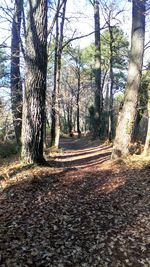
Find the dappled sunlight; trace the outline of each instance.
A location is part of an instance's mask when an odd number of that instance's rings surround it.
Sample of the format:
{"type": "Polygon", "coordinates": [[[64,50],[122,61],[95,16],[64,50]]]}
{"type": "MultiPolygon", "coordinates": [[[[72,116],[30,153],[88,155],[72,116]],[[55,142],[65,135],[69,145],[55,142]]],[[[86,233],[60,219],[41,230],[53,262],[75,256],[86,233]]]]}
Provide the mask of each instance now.
{"type": "Polygon", "coordinates": [[[56,175],[62,172],[62,169],[60,168],[56,169],[56,168],[40,166],[32,165],[23,165],[20,163],[18,163],[13,166],[9,168],[9,167],[1,170],[1,179],[0,184],[2,189],[9,187],[10,185],[14,185],[20,182],[21,181],[31,181],[34,179],[38,182],[45,178],[46,177],[50,179],[52,175],[56,175]],[[7,175],[6,179],[5,177],[5,171],[7,175]]]}
{"type": "MultiPolygon", "coordinates": [[[[5,259],[21,259],[21,267],[30,257],[32,264],[29,266],[36,266],[36,263],[46,258],[49,263],[53,266],[53,261],[59,256],[57,267],[63,259],[67,267],[68,262],[74,263],[93,256],[103,260],[104,263],[106,255],[114,265],[117,257],[122,257],[122,262],[126,262],[132,255],[136,259],[142,253],[146,258],[148,254],[149,244],[148,234],[149,234],[149,183],[149,170],[144,168],[140,169],[135,165],[128,165],[127,162],[112,162],[110,159],[110,147],[106,147],[91,148],[90,153],[85,154],[77,153],[75,157],[70,157],[70,161],[63,162],[52,160],[52,166],[25,166],[17,165],[16,171],[14,168],[9,168],[11,178],[6,181],[6,185],[3,189],[0,199],[1,205],[1,218],[2,226],[1,228],[5,259]]],[[[69,159],[68,150],[64,150],[68,160],[69,159]]],[[[62,153],[59,158],[66,159],[62,153]]],[[[135,264],[132,266],[139,266],[135,264]]]]}
{"type": "Polygon", "coordinates": [[[109,145],[111,146],[104,144],[100,145],[94,145],[96,146],[91,145],[91,147],[89,147],[90,145],[87,147],[89,148],[84,148],[81,150],[82,149],[71,150],[67,150],[67,154],[70,155],[83,154],[88,153],[92,153],[94,151],[99,151],[105,149],[111,148],[113,146],[109,145]]]}
{"type": "MultiPolygon", "coordinates": [[[[82,154],[80,151],[77,151],[75,155],[74,153],[72,154],[67,153],[67,156],[66,154],[64,158],[63,156],[57,157],[56,156],[55,161],[65,162],[77,160],[85,158],[85,159],[91,157],[92,157],[103,154],[103,152],[104,148],[99,147],[97,149],[97,147],[92,149],[89,151],[88,149],[84,154],[84,149],[82,154]]],[[[109,148],[107,147],[105,147],[106,150],[109,150],[109,148]]]]}
{"type": "Polygon", "coordinates": [[[79,147],[78,145],[78,149],[74,150],[65,151],[63,154],[58,153],[54,158],[54,162],[59,166],[67,167],[84,168],[92,166],[97,166],[105,161],[110,159],[111,147],[112,146],[106,146],[106,144],[104,145],[98,145],[97,147],[93,147],[89,148],[85,151],[84,149],[82,150],[79,149],[79,147]]]}
{"type": "Polygon", "coordinates": [[[113,179],[108,179],[106,183],[104,183],[101,187],[96,190],[100,191],[99,190],[104,192],[106,193],[110,193],[114,190],[115,190],[121,186],[123,186],[125,184],[126,180],[125,181],[124,177],[113,177],[113,179]]]}

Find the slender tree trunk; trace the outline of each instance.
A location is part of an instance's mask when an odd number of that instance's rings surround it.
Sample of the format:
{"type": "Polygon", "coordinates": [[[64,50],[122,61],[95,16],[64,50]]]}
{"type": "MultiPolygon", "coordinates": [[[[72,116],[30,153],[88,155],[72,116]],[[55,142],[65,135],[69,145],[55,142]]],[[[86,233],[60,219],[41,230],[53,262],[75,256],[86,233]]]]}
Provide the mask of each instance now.
{"type": "Polygon", "coordinates": [[[77,103],[77,126],[78,138],[82,137],[81,136],[80,123],[80,112],[79,103],[77,103]]]}
{"type": "Polygon", "coordinates": [[[147,105],[148,115],[148,122],[147,133],[145,142],[143,154],[146,156],[149,154],[150,138],[150,84],[148,87],[148,101],[147,105]]]}
{"type": "Polygon", "coordinates": [[[27,163],[44,163],[43,150],[43,131],[45,120],[45,107],[46,85],[47,63],[47,0],[40,0],[42,1],[34,0],[30,0],[29,2],[28,25],[26,41],[26,54],[25,58],[26,64],[25,83],[25,87],[23,103],[23,115],[22,138],[22,160],[27,163]]]}
{"type": "MultiPolygon", "coordinates": [[[[70,106],[72,105],[68,106],[68,131],[71,138],[73,134],[72,129],[72,106],[70,106]]],[[[71,102],[72,102],[72,101],[71,100],[71,102]]]]}
{"type": "Polygon", "coordinates": [[[80,91],[81,87],[80,89],[81,84],[80,69],[80,57],[79,55],[79,60],[77,70],[77,78],[78,82],[77,95],[77,126],[78,138],[82,137],[81,136],[80,123],[80,101],[79,103],[80,97],[80,91]]]}
{"type": "MultiPolygon", "coordinates": [[[[51,135],[51,146],[57,148],[58,148],[59,144],[60,132],[60,98],[59,100],[60,94],[60,90],[61,70],[61,61],[62,55],[63,37],[63,33],[65,17],[66,7],[67,0],[64,0],[63,6],[62,15],[60,26],[60,37],[59,34],[59,19],[57,15],[56,24],[56,41],[55,52],[54,79],[54,84],[53,97],[52,110],[52,116],[51,135]]],[[[59,0],[58,7],[59,9],[60,3],[60,2],[59,0]]]]}
{"type": "Polygon", "coordinates": [[[132,15],[132,28],[131,47],[130,60],[129,64],[128,77],[127,86],[125,95],[124,104],[121,112],[116,131],[116,135],[112,154],[112,158],[117,158],[123,156],[127,156],[129,153],[129,147],[131,140],[135,121],[137,102],[138,104],[138,95],[140,84],[141,73],[143,60],[144,47],[145,27],[145,4],[146,0],[133,0],[132,15]]]}
{"type": "Polygon", "coordinates": [[[21,18],[23,7],[23,1],[21,0],[15,0],[15,8],[13,18],[12,27],[11,34],[12,32],[11,47],[11,101],[12,107],[13,121],[16,139],[18,145],[22,144],[21,143],[21,138],[22,118],[22,85],[20,73],[20,34],[21,22],[21,18]]]}
{"type": "Polygon", "coordinates": [[[100,33],[100,17],[99,6],[99,2],[96,0],[94,0],[93,5],[94,3],[94,15],[95,33],[95,82],[96,86],[95,97],[95,109],[96,113],[95,116],[96,122],[95,137],[98,136],[100,136],[101,132],[101,122],[103,106],[103,99],[101,85],[101,52],[100,33]]]}
{"type": "Polygon", "coordinates": [[[58,18],[57,16],[56,23],[56,35],[55,48],[55,52],[54,71],[54,88],[52,98],[52,113],[51,122],[52,120],[51,129],[51,147],[55,147],[58,148],[59,142],[60,129],[60,125],[59,116],[60,116],[59,111],[60,111],[59,102],[60,82],[60,74],[59,67],[61,67],[60,64],[58,68],[58,64],[61,63],[61,59],[60,56],[62,55],[58,55],[59,43],[59,31],[58,18]]]}
{"type": "Polygon", "coordinates": [[[109,141],[112,141],[114,133],[114,122],[113,105],[113,88],[114,82],[113,65],[113,35],[112,28],[109,23],[110,44],[110,63],[109,61],[110,69],[110,92],[109,109],[109,134],[108,132],[109,136],[109,141]]]}

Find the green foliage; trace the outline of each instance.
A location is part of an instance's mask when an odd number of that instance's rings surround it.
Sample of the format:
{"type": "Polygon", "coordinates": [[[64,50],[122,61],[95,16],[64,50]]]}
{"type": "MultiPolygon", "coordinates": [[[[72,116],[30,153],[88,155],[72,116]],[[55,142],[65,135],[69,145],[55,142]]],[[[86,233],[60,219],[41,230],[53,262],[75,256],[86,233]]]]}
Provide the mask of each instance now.
{"type": "Polygon", "coordinates": [[[116,102],[121,103],[124,101],[124,94],[120,93],[121,94],[116,95],[115,100],[116,102]]]}
{"type": "Polygon", "coordinates": [[[82,56],[82,60],[85,65],[89,65],[93,66],[94,64],[94,51],[95,47],[94,44],[90,44],[89,46],[81,50],[82,56]]]}
{"type": "MultiPolygon", "coordinates": [[[[117,69],[125,69],[127,68],[128,52],[128,48],[129,44],[127,38],[122,29],[119,28],[114,26],[112,29],[113,40],[112,44],[113,54],[113,67],[117,69]]],[[[101,36],[101,49],[102,61],[102,65],[107,66],[107,68],[109,64],[110,52],[110,36],[109,31],[108,29],[104,31],[101,36]]]]}
{"type": "MultiPolygon", "coordinates": [[[[116,90],[124,89],[126,82],[127,78],[126,76],[126,72],[128,65],[128,48],[129,44],[126,36],[121,28],[113,26],[115,27],[112,28],[113,38],[112,46],[113,52],[112,59],[114,74],[114,85],[116,90]]],[[[110,34],[108,29],[105,29],[101,35],[101,64],[102,76],[109,71],[110,61],[110,34]]],[[[85,67],[86,68],[90,70],[94,77],[94,71],[91,69],[94,69],[94,51],[95,47],[93,43],[91,45],[81,50],[81,55],[82,61],[85,67]]]]}
{"type": "Polygon", "coordinates": [[[141,81],[140,93],[139,98],[139,110],[140,114],[143,114],[146,109],[147,109],[148,93],[148,88],[150,81],[150,63],[148,69],[143,75],[141,81]]]}
{"type": "Polygon", "coordinates": [[[6,70],[5,63],[7,59],[6,55],[4,50],[0,49],[0,79],[2,79],[5,75],[6,70]]]}
{"type": "MultiPolygon", "coordinates": [[[[129,44],[126,36],[121,28],[117,27],[114,26],[112,30],[113,34],[113,41],[112,45],[113,51],[113,66],[114,68],[122,70],[127,69],[128,53],[128,48],[129,44]]],[[[109,29],[105,29],[101,35],[101,50],[102,70],[105,70],[109,68],[110,50],[110,38],[109,29]]],[[[84,63],[90,65],[94,65],[94,51],[95,47],[93,43],[91,45],[83,49],[82,50],[82,59],[84,63]]]]}

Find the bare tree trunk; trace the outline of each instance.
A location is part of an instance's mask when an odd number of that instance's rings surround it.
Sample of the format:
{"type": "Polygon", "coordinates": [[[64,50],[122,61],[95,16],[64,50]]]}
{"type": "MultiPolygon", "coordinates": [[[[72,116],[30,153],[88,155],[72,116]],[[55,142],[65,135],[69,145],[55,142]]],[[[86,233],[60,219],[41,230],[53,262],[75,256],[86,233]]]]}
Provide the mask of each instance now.
{"type": "Polygon", "coordinates": [[[47,0],[40,0],[42,1],[34,0],[30,0],[29,2],[28,25],[26,41],[26,54],[25,58],[26,64],[25,83],[25,87],[23,103],[23,114],[22,137],[22,160],[27,163],[42,163],[45,161],[43,155],[43,131],[45,120],[45,107],[46,85],[47,63],[47,0]]]}
{"type": "Polygon", "coordinates": [[[58,148],[59,142],[60,129],[60,125],[59,116],[60,116],[59,111],[60,111],[59,102],[60,82],[60,72],[59,67],[61,67],[60,64],[58,68],[58,64],[61,63],[61,55],[58,55],[59,43],[59,31],[58,18],[57,16],[56,23],[56,35],[55,48],[55,52],[54,71],[54,88],[52,96],[52,113],[51,122],[52,120],[51,127],[51,147],[55,147],[58,148]]]}
{"type": "Polygon", "coordinates": [[[13,121],[16,139],[18,145],[22,144],[21,143],[21,138],[22,118],[22,85],[20,73],[20,34],[21,22],[21,18],[23,7],[23,1],[21,0],[15,0],[15,8],[13,18],[12,27],[11,34],[12,32],[11,47],[11,101],[12,107],[13,121]]]}
{"type": "MultiPolygon", "coordinates": [[[[68,131],[71,138],[73,134],[72,127],[72,106],[70,106],[72,105],[68,106],[67,111],[68,109],[68,131]]],[[[71,102],[72,104],[72,101],[71,102]]]]}
{"type": "Polygon", "coordinates": [[[78,138],[82,137],[81,136],[80,123],[80,113],[79,102],[77,99],[77,126],[78,138]]]}
{"type": "Polygon", "coordinates": [[[81,84],[80,69],[80,54],[79,57],[77,64],[78,65],[77,68],[77,80],[78,84],[77,89],[77,126],[78,138],[82,137],[81,136],[80,123],[80,101],[79,103],[80,99],[80,91],[81,87],[80,89],[81,84]]]}
{"type": "Polygon", "coordinates": [[[99,2],[96,0],[93,1],[94,11],[94,15],[95,33],[95,82],[96,86],[95,97],[95,107],[96,115],[95,113],[96,121],[96,128],[94,132],[95,132],[95,137],[98,136],[100,136],[101,132],[101,121],[103,106],[103,100],[101,84],[101,53],[100,34],[100,21],[99,6],[99,2]]]}
{"type": "Polygon", "coordinates": [[[147,133],[145,142],[143,154],[146,156],[149,154],[150,138],[150,86],[149,84],[147,91],[148,89],[148,101],[147,105],[148,115],[148,122],[147,133]]]}
{"type": "MultiPolygon", "coordinates": [[[[60,37],[59,34],[59,19],[57,15],[56,24],[56,41],[55,52],[54,79],[54,87],[53,94],[52,99],[53,97],[52,110],[52,116],[51,135],[51,146],[57,148],[58,148],[59,144],[60,132],[60,98],[59,100],[60,94],[60,89],[61,69],[61,61],[62,55],[63,37],[63,33],[65,17],[66,7],[67,0],[64,0],[63,6],[62,15],[60,26],[60,37]]],[[[59,0],[58,7],[59,9],[60,3],[60,2],[59,0]]]]}
{"type": "Polygon", "coordinates": [[[110,68],[110,92],[109,109],[109,134],[108,132],[109,137],[109,141],[112,141],[114,133],[114,122],[113,105],[113,86],[114,82],[113,65],[113,35],[112,28],[109,22],[109,24],[108,28],[109,26],[110,43],[110,58],[109,62],[110,68]]]}
{"type": "Polygon", "coordinates": [[[138,94],[140,85],[142,65],[143,61],[144,46],[145,30],[145,4],[146,0],[133,0],[132,15],[132,26],[131,47],[130,60],[129,65],[127,86],[125,95],[124,104],[121,112],[116,131],[116,135],[112,154],[112,158],[117,158],[123,156],[127,156],[129,153],[129,147],[131,140],[135,121],[137,102],[138,104],[138,94]]]}

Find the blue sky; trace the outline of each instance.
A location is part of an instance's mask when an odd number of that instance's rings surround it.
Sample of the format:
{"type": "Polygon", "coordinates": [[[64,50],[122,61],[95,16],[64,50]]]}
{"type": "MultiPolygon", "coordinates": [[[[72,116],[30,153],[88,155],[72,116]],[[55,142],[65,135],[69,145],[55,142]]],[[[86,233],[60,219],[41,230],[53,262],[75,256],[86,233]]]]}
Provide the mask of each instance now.
{"type": "MultiPolygon", "coordinates": [[[[91,4],[90,4],[88,0],[84,0],[80,1],[76,0],[68,0],[67,5],[67,11],[66,16],[70,22],[66,24],[66,35],[71,36],[74,31],[76,31],[75,35],[79,35],[88,34],[88,33],[93,31],[93,8],[91,4]]],[[[131,4],[130,2],[129,4],[127,0],[121,0],[123,1],[118,1],[118,6],[119,8],[123,8],[123,7],[129,11],[124,14],[123,18],[122,14],[118,17],[121,21],[122,26],[125,25],[124,29],[126,32],[130,32],[130,23],[131,25],[130,14],[131,4]]],[[[0,45],[8,36],[7,44],[10,44],[10,36],[11,34],[10,29],[11,27],[10,22],[8,22],[2,18],[0,20],[0,27],[1,31],[0,40],[0,45]]],[[[14,7],[13,6],[14,1],[10,0],[0,0],[0,5],[10,8],[14,7]]],[[[86,46],[93,40],[93,36],[91,36],[80,40],[80,46],[82,47],[86,46]]],[[[104,20],[102,14],[101,15],[101,24],[103,27],[104,23],[104,20]]],[[[0,9],[0,15],[3,15],[2,11],[0,9]]],[[[8,19],[11,19],[11,17],[7,16],[8,19]]]]}

